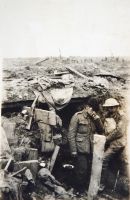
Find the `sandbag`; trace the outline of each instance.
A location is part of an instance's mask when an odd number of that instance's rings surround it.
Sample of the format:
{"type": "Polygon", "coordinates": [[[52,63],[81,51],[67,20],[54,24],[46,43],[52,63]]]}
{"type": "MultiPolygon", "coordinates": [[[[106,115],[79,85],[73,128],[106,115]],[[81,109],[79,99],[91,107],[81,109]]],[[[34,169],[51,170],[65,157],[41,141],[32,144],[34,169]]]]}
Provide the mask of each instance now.
{"type": "MultiPolygon", "coordinates": [[[[35,109],[34,114],[34,116],[35,120],[49,125],[55,126],[57,122],[57,116],[55,112],[53,111],[44,110],[40,109],[35,109]]],[[[28,113],[31,114],[31,108],[29,107],[24,107],[25,111],[26,109],[28,113]]]]}
{"type": "Polygon", "coordinates": [[[9,118],[3,117],[2,118],[2,127],[3,127],[6,134],[7,139],[9,143],[9,145],[14,145],[18,143],[18,138],[16,134],[15,135],[16,122],[13,121],[8,119],[9,118]]]}
{"type": "Polygon", "coordinates": [[[49,142],[47,142],[43,140],[42,141],[42,145],[41,152],[50,152],[54,151],[54,149],[55,145],[53,141],[49,142]]]}

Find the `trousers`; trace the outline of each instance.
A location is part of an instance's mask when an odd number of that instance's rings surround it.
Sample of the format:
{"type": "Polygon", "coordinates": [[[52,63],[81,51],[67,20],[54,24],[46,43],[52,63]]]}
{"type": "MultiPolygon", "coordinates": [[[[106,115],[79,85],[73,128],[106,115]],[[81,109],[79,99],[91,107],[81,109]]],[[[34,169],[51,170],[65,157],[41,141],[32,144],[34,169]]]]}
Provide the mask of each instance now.
{"type": "Polygon", "coordinates": [[[78,153],[78,155],[75,162],[75,186],[76,190],[80,192],[84,192],[87,186],[86,186],[88,179],[88,171],[89,159],[89,155],[85,153],[78,153]]]}
{"type": "Polygon", "coordinates": [[[105,185],[108,177],[108,173],[107,172],[109,165],[110,161],[114,158],[115,158],[116,154],[117,156],[119,152],[120,154],[123,150],[123,148],[114,147],[116,148],[109,147],[109,149],[108,147],[104,153],[103,164],[102,169],[101,180],[101,184],[104,185],[105,185]]]}

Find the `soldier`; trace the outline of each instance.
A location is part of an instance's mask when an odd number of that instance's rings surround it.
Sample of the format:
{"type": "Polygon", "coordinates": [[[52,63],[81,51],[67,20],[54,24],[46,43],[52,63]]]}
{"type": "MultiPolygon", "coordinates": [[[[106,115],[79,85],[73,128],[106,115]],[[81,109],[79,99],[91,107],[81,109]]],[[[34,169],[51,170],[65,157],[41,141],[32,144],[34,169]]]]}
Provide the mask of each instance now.
{"type": "Polygon", "coordinates": [[[88,164],[90,152],[91,152],[91,146],[93,139],[93,135],[97,132],[102,133],[103,129],[103,127],[100,118],[95,111],[96,111],[96,107],[98,106],[97,100],[93,98],[90,98],[88,102],[84,105],[84,109],[82,111],[75,113],[71,120],[69,128],[68,139],[70,147],[71,155],[73,156],[71,157],[75,159],[75,165],[76,183],[75,188],[77,192],[82,193],[85,191],[87,179],[88,164]]]}
{"type": "Polygon", "coordinates": [[[109,162],[111,161],[114,156],[122,152],[126,144],[126,135],[127,121],[123,114],[119,108],[120,105],[119,104],[116,99],[112,98],[108,98],[103,105],[105,118],[104,124],[104,128],[106,139],[106,147],[104,155],[103,164],[102,174],[101,181],[100,191],[103,191],[105,187],[105,185],[107,178],[107,171],[109,162]]]}

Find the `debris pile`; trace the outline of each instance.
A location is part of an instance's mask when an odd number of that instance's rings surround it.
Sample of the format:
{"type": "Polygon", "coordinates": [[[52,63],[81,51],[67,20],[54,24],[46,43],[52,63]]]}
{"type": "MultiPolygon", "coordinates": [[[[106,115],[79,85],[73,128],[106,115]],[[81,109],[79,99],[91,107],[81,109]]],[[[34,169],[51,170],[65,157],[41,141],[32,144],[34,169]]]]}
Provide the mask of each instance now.
{"type": "MultiPolygon", "coordinates": [[[[67,138],[68,126],[70,119],[75,112],[82,107],[82,101],[72,105],[72,99],[80,99],[98,95],[100,105],[105,98],[110,96],[115,97],[119,97],[119,101],[122,103],[125,98],[125,94],[127,90],[127,81],[123,75],[111,73],[110,68],[108,71],[104,70],[105,63],[109,66],[112,64],[114,65],[115,61],[110,61],[109,65],[107,60],[98,61],[74,59],[69,60],[67,59],[46,58],[46,59],[38,61],[34,58],[34,64],[27,63],[20,61],[22,65],[18,67],[17,59],[12,66],[8,67],[9,60],[6,61],[7,66],[4,70],[3,82],[5,83],[3,101],[3,108],[5,108],[7,103],[16,102],[23,102],[21,111],[11,112],[9,111],[2,114],[1,133],[2,143],[0,151],[0,162],[1,168],[0,175],[1,179],[0,183],[1,199],[32,200],[67,199],[79,200],[77,199],[90,200],[92,193],[96,192],[97,193],[99,185],[94,185],[94,170],[92,167],[92,174],[88,191],[81,197],[76,194],[74,186],[74,175],[73,171],[74,167],[73,163],[70,157],[67,138]],[[27,99],[30,104],[24,104],[27,99]],[[68,179],[73,179],[72,182],[68,179]],[[57,65],[59,67],[55,70],[57,65]],[[63,116],[65,112],[67,115],[63,116]],[[69,175],[73,177],[66,177],[69,175]],[[99,68],[99,62],[101,66],[99,68]]],[[[118,190],[124,186],[123,190],[127,200],[128,192],[129,180],[124,178],[126,175],[119,174],[115,177],[113,177],[115,170],[110,181],[114,188],[113,195],[109,191],[105,194],[98,194],[96,198],[99,199],[121,199],[121,195],[116,196],[118,190]]],[[[98,163],[99,177],[96,178],[100,180],[100,170],[101,172],[100,160],[102,160],[102,153],[99,157],[94,155],[94,161],[90,160],[93,164],[98,163]]],[[[102,151],[100,151],[99,146],[100,138],[95,145],[96,153],[102,151]]],[[[107,120],[104,128],[108,128],[109,120],[107,120]]],[[[122,62],[118,61],[121,66],[122,62]]],[[[126,62],[126,66],[130,63],[126,62]]]]}
{"type": "MultiPolygon", "coordinates": [[[[112,94],[117,94],[123,95],[127,90],[127,85],[129,81],[130,62],[126,59],[120,58],[117,63],[116,58],[91,58],[93,59],[87,58],[77,58],[79,57],[71,58],[57,58],[49,57],[51,58],[40,59],[36,58],[32,59],[5,59],[3,63],[3,81],[4,89],[3,102],[14,102],[24,100],[34,100],[33,88],[30,87],[30,82],[27,80],[37,78],[40,80],[47,77],[50,79],[51,77],[54,81],[53,75],[55,70],[63,72],[65,71],[69,72],[74,75],[75,85],[73,94],[72,98],[84,97],[95,94],[102,93],[102,91],[106,94],[107,90],[112,94]]],[[[56,74],[58,79],[61,79],[61,74],[56,74]]]]}

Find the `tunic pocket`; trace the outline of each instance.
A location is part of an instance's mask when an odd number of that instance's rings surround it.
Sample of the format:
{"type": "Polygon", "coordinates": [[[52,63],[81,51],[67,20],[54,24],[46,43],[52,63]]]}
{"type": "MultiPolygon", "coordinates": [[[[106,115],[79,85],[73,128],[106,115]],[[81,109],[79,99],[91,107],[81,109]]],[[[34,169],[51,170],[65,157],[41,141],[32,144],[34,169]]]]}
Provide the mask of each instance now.
{"type": "Polygon", "coordinates": [[[76,141],[77,148],[78,152],[87,153],[91,152],[90,151],[90,142],[89,135],[81,134],[77,134],[76,141]]]}
{"type": "Polygon", "coordinates": [[[77,132],[80,133],[84,133],[82,134],[86,133],[89,134],[91,129],[90,124],[90,120],[87,118],[80,117],[79,119],[78,128],[77,132]]]}
{"type": "Polygon", "coordinates": [[[79,120],[78,131],[80,133],[85,133],[89,131],[88,126],[88,122],[86,120],[82,121],[84,120],[80,121],[79,120]]]}

